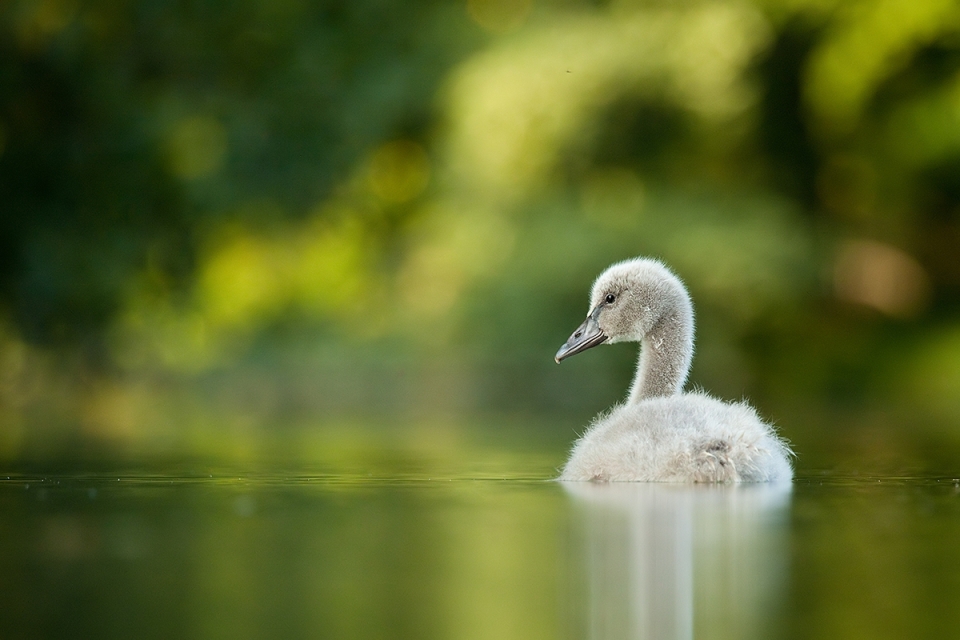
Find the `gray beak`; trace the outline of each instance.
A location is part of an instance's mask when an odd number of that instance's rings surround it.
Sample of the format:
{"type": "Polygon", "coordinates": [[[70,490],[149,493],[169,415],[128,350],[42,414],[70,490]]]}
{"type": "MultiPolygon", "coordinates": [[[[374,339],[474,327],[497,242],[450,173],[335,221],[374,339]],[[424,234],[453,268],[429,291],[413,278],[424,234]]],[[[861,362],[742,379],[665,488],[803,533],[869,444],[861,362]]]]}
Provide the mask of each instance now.
{"type": "Polygon", "coordinates": [[[554,356],[557,364],[569,357],[605,342],[607,337],[600,328],[597,319],[603,304],[597,306],[580,326],[576,330],[554,356]]]}

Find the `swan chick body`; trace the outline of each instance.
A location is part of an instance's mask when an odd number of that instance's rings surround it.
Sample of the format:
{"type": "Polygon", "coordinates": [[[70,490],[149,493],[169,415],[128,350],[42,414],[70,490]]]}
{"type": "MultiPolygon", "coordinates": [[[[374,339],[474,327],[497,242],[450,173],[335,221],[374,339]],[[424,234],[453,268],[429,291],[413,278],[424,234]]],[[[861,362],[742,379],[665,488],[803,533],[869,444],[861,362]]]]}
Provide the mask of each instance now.
{"type": "Polygon", "coordinates": [[[731,482],[769,482],[791,480],[790,448],[747,402],[727,403],[700,392],[682,393],[693,355],[693,307],[683,283],[659,261],[640,258],[615,264],[602,273],[593,285],[589,316],[557,353],[557,362],[604,342],[641,341],[637,373],[627,399],[596,419],[574,445],[560,479],[570,481],[731,482]]]}

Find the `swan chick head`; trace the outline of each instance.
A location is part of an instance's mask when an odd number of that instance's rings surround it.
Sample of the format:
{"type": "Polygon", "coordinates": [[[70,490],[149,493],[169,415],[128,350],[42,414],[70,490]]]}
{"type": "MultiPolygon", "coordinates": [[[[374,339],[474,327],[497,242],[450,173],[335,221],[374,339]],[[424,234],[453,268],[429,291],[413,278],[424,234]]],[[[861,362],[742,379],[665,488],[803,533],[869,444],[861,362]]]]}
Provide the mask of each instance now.
{"type": "Polygon", "coordinates": [[[594,283],[591,291],[589,315],[556,354],[556,363],[599,344],[642,340],[667,315],[679,316],[692,327],[692,305],[681,280],[659,261],[645,258],[637,258],[614,264],[601,273],[594,283]]]}

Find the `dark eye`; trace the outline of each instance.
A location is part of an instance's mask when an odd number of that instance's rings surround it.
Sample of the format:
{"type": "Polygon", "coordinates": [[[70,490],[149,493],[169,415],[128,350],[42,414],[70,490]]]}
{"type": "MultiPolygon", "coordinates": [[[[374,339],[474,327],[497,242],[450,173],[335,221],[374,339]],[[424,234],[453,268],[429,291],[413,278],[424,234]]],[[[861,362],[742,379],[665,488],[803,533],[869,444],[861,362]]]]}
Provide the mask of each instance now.
{"type": "Polygon", "coordinates": [[[616,299],[615,295],[611,293],[612,294],[607,294],[605,298],[605,302],[608,304],[612,304],[614,303],[616,299]]]}

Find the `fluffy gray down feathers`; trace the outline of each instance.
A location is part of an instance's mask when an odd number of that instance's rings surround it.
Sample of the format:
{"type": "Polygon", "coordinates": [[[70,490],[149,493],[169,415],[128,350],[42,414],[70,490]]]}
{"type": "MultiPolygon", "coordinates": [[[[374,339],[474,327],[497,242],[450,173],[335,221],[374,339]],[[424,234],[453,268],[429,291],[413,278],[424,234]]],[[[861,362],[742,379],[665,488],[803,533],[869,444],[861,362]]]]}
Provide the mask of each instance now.
{"type": "Polygon", "coordinates": [[[642,342],[637,372],[627,400],[597,417],[574,446],[560,479],[570,481],[733,482],[765,482],[788,481],[792,478],[791,450],[770,425],[762,421],[747,402],[727,403],[700,392],[682,393],[692,359],[694,329],[692,304],[683,283],[659,261],[640,258],[612,265],[599,276],[592,288],[590,310],[603,305],[597,320],[609,343],[632,341],[642,342]]]}

